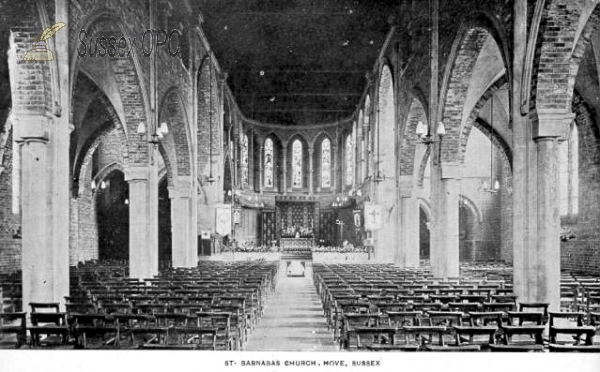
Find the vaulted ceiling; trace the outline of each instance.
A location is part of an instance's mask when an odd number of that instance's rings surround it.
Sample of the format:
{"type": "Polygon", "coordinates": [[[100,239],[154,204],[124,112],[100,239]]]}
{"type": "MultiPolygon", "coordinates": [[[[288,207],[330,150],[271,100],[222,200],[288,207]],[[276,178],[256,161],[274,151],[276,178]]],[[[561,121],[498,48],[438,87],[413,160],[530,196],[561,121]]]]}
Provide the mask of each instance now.
{"type": "Polygon", "coordinates": [[[358,103],[366,85],[366,73],[372,69],[391,26],[388,21],[389,15],[396,14],[400,0],[201,0],[192,2],[195,11],[202,12],[204,19],[203,28],[221,66],[228,75],[227,82],[242,112],[246,117],[267,123],[286,124],[315,124],[334,121],[351,115],[358,103]]]}

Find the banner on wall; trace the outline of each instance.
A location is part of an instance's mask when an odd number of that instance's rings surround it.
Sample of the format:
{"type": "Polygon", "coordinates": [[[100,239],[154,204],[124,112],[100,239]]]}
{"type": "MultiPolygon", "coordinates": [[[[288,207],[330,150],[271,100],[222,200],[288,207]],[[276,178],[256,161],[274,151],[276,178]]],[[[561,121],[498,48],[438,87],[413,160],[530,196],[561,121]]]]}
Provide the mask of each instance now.
{"type": "Polygon", "coordinates": [[[357,229],[361,228],[362,224],[362,218],[361,216],[362,210],[353,210],[353,215],[354,227],[357,229]]]}
{"type": "Polygon", "coordinates": [[[377,230],[382,228],[382,214],[383,212],[382,205],[376,204],[365,203],[364,208],[364,214],[365,218],[364,225],[366,230],[377,230]]]}
{"type": "Polygon", "coordinates": [[[232,216],[231,205],[220,205],[215,208],[216,217],[215,218],[215,230],[218,234],[222,236],[226,236],[231,233],[232,225],[232,216]]]}

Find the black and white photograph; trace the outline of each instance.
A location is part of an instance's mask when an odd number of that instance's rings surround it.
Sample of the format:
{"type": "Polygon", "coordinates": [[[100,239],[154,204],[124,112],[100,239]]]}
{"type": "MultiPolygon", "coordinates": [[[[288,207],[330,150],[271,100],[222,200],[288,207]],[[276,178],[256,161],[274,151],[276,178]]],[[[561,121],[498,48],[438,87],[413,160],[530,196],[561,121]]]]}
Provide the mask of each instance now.
{"type": "Polygon", "coordinates": [[[0,371],[214,370],[219,371],[441,371],[600,370],[600,0],[0,0],[0,371]]]}

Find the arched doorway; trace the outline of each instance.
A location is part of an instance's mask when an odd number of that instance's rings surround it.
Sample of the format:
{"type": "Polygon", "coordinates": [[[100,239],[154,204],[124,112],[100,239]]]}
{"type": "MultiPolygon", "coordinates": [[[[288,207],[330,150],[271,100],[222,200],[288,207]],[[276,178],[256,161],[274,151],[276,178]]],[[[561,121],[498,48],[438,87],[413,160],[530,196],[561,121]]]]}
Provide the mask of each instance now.
{"type": "Polygon", "coordinates": [[[158,230],[159,266],[170,266],[172,259],[172,237],[171,214],[171,202],[169,196],[167,176],[165,177],[159,182],[158,189],[158,230]]]}
{"type": "Polygon", "coordinates": [[[430,258],[430,241],[429,218],[427,213],[421,205],[419,211],[419,235],[420,233],[419,255],[421,260],[428,259],[430,258]]]}
{"type": "Polygon", "coordinates": [[[105,259],[129,260],[129,188],[128,184],[124,179],[124,174],[119,170],[112,170],[107,176],[100,180],[96,186],[95,202],[98,233],[98,237],[99,259],[105,259]]]}

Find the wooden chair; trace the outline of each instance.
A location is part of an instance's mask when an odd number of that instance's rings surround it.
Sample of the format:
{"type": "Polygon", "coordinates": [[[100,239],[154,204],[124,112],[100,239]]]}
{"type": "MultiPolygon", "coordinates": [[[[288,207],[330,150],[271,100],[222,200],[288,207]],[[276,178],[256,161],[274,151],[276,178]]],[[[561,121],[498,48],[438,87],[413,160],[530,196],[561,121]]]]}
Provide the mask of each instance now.
{"type": "Polygon", "coordinates": [[[340,348],[347,349],[356,348],[358,340],[357,339],[356,329],[365,328],[371,328],[378,327],[380,322],[380,316],[376,314],[343,313],[342,326],[340,334],[340,348]]]}
{"type": "Polygon", "coordinates": [[[177,326],[179,327],[174,327],[172,331],[176,338],[177,342],[175,343],[144,344],[141,348],[150,349],[170,349],[203,350],[217,350],[217,329],[213,328],[192,327],[188,326],[177,326]]]}
{"type": "Polygon", "coordinates": [[[531,311],[537,313],[542,312],[542,324],[546,324],[548,320],[548,311],[549,303],[535,302],[521,302],[518,307],[518,311],[523,313],[531,311]]]}
{"type": "Polygon", "coordinates": [[[543,332],[545,331],[544,320],[544,316],[543,312],[508,312],[508,325],[501,325],[501,344],[494,345],[490,345],[491,351],[502,351],[517,352],[522,351],[526,352],[533,351],[543,351],[544,347],[543,332]]]}
{"type": "Polygon", "coordinates": [[[549,325],[550,347],[550,351],[566,351],[570,349],[573,351],[600,351],[600,345],[593,345],[593,340],[596,330],[594,326],[584,326],[584,312],[549,312],[549,325]],[[561,335],[569,336],[569,338],[560,338],[561,335]],[[561,320],[563,324],[558,324],[561,320]]]}
{"type": "Polygon", "coordinates": [[[434,345],[434,340],[436,340],[436,346],[445,346],[444,336],[448,330],[445,326],[441,326],[413,325],[415,326],[405,326],[401,329],[405,335],[406,343],[408,345],[416,346],[418,350],[426,350],[426,347],[434,345]]]}
{"type": "Polygon", "coordinates": [[[216,346],[217,350],[234,350],[235,346],[235,340],[231,330],[230,314],[221,312],[220,313],[214,312],[197,312],[197,327],[202,328],[217,329],[217,335],[216,346]]]}
{"type": "Polygon", "coordinates": [[[398,343],[396,340],[396,335],[399,330],[395,327],[377,326],[379,327],[361,328],[357,328],[353,331],[356,335],[357,344],[356,349],[360,350],[363,349],[367,349],[373,351],[418,351],[418,345],[412,345],[405,343],[398,343]]]}
{"type": "Polygon", "coordinates": [[[457,339],[460,344],[479,345],[483,347],[487,347],[490,345],[496,344],[496,337],[499,330],[503,323],[503,317],[504,313],[500,312],[469,312],[469,325],[455,326],[455,328],[457,335],[457,339]],[[483,336],[480,340],[479,336],[483,336]]]}
{"type": "Polygon", "coordinates": [[[26,343],[27,334],[26,321],[26,312],[0,312],[0,346],[10,342],[11,347],[19,348],[26,343]],[[14,335],[16,339],[8,341],[5,340],[6,335],[14,335]]]}
{"type": "Polygon", "coordinates": [[[32,347],[66,345],[69,337],[69,327],[67,323],[67,313],[59,311],[59,303],[30,303],[31,311],[30,316],[32,325],[28,327],[31,337],[30,343],[32,347]],[[40,335],[46,335],[46,338],[41,338],[40,335]]]}
{"type": "Polygon", "coordinates": [[[72,334],[75,339],[75,346],[86,349],[91,348],[118,348],[120,339],[120,329],[116,318],[109,315],[101,314],[75,314],[71,314],[72,320],[72,334]]]}

